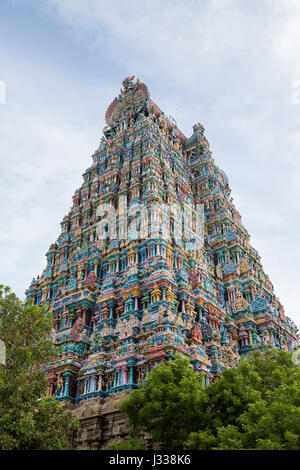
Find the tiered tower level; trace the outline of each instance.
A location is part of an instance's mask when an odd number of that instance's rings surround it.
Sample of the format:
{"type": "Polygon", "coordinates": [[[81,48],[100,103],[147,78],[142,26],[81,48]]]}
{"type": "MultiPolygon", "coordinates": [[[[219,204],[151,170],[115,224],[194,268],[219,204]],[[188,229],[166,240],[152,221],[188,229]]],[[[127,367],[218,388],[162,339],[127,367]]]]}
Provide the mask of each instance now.
{"type": "Polygon", "coordinates": [[[52,340],[59,346],[57,361],[46,367],[50,395],[56,394],[57,399],[77,402],[95,397],[104,397],[122,390],[136,388],[154,366],[162,361],[172,360],[176,351],[189,358],[193,368],[204,373],[204,381],[209,382],[225,368],[237,365],[240,356],[257,347],[266,346],[291,351],[297,339],[297,326],[285,315],[283,307],[274,293],[272,284],[262,268],[259,253],[249,244],[249,236],[233,203],[226,175],[215,163],[201,124],[194,125],[192,137],[187,138],[150,98],[147,86],[132,77],[123,80],[122,92],[110,105],[105,115],[106,123],[99,147],[94,153],[92,166],[83,173],[83,183],[73,197],[73,206],[61,223],[61,234],[47,252],[47,266],[41,276],[33,280],[25,295],[39,305],[45,304],[53,319],[52,340]],[[203,224],[199,208],[203,208],[203,224]]]}

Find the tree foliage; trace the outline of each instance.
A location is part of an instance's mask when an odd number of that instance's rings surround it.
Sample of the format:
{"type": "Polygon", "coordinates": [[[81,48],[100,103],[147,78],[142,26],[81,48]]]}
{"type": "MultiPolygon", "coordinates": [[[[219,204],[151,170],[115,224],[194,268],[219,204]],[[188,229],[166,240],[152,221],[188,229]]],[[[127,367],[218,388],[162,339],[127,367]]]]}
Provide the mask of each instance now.
{"type": "Polygon", "coordinates": [[[187,359],[179,359],[157,366],[149,375],[144,384],[122,403],[121,410],[128,414],[130,422],[137,433],[143,430],[149,433],[153,440],[162,442],[169,449],[248,449],[300,449],[300,369],[292,362],[290,353],[274,350],[255,350],[242,359],[238,367],[227,369],[212,383],[204,388],[198,374],[191,370],[187,359]]]}
{"type": "Polygon", "coordinates": [[[0,339],[4,342],[6,349],[6,366],[0,366],[0,449],[65,449],[70,447],[70,435],[76,423],[70,416],[64,405],[52,400],[42,399],[47,391],[48,386],[44,371],[41,365],[51,362],[56,356],[55,348],[50,338],[52,319],[40,308],[27,300],[23,302],[7,287],[0,285],[0,339]]]}
{"type": "Polygon", "coordinates": [[[117,442],[112,443],[110,447],[110,450],[145,450],[145,447],[143,443],[139,437],[135,436],[134,436],[120,443],[115,443],[117,442]]]}
{"type": "Polygon", "coordinates": [[[189,367],[189,360],[185,358],[177,357],[174,361],[166,362],[159,365],[150,372],[146,380],[139,389],[132,392],[127,399],[123,401],[120,407],[121,411],[127,413],[131,424],[136,433],[138,433],[143,430],[150,434],[154,441],[162,442],[166,448],[170,448],[175,449],[180,447],[188,432],[198,429],[198,425],[199,409],[203,386],[202,384],[203,378],[201,374],[197,374],[193,369],[189,367]]]}
{"type": "Polygon", "coordinates": [[[217,380],[208,386],[204,393],[208,412],[202,409],[202,425],[198,432],[190,435],[185,446],[189,449],[272,449],[276,450],[287,449],[300,449],[300,369],[292,362],[290,353],[274,350],[267,350],[263,351],[255,350],[242,360],[238,367],[225,370],[217,380]]]}

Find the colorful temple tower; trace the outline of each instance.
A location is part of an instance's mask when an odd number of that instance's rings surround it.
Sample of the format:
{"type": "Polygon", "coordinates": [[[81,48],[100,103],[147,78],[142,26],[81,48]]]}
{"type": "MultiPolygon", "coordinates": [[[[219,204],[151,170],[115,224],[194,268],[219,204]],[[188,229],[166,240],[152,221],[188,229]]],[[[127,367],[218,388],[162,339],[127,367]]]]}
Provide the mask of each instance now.
{"type": "Polygon", "coordinates": [[[227,176],[215,163],[201,124],[194,125],[192,136],[188,139],[151,99],[146,85],[129,77],[124,80],[120,95],[111,103],[105,115],[106,123],[99,147],[93,154],[93,164],[83,173],[83,184],[73,195],[73,206],[61,223],[61,234],[47,252],[47,265],[41,277],[33,280],[25,294],[37,304],[44,304],[53,318],[52,339],[59,348],[57,360],[46,368],[50,395],[55,395],[58,400],[71,400],[74,404],[93,397],[105,397],[122,390],[136,388],[156,364],[172,359],[176,351],[189,358],[193,368],[204,373],[205,382],[209,382],[225,368],[237,365],[240,356],[261,345],[291,351],[297,339],[297,327],[284,313],[284,309],[274,293],[272,284],[263,270],[258,252],[249,244],[249,236],[232,201],[227,176]]]}

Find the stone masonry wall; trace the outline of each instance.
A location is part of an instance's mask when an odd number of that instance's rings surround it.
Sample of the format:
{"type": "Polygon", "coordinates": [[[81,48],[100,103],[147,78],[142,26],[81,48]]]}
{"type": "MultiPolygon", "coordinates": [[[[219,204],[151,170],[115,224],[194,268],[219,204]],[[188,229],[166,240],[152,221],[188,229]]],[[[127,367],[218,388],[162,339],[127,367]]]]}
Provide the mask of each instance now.
{"type": "MultiPolygon", "coordinates": [[[[120,442],[127,438],[130,428],[129,422],[127,416],[119,411],[119,402],[127,396],[131,392],[125,391],[116,395],[112,395],[108,399],[100,398],[96,398],[82,401],[75,407],[71,411],[72,416],[78,419],[80,424],[79,428],[73,436],[73,445],[74,449],[79,450],[93,449],[102,450],[108,450],[110,446],[113,442],[120,442]]],[[[152,448],[152,444],[151,439],[147,436],[143,436],[146,448],[152,448]]]]}

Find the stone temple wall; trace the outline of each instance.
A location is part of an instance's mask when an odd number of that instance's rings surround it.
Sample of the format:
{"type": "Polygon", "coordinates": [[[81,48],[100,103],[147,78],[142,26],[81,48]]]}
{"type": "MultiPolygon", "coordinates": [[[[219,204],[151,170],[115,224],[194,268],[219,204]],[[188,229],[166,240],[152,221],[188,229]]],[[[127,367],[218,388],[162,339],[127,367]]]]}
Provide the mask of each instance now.
{"type": "MultiPolygon", "coordinates": [[[[77,450],[97,449],[98,450],[108,450],[113,442],[120,442],[127,438],[130,428],[129,422],[125,414],[120,412],[119,408],[119,404],[121,400],[128,396],[129,391],[124,391],[118,394],[110,396],[108,399],[102,398],[97,398],[81,401],[79,405],[70,410],[73,417],[79,420],[79,429],[74,433],[72,445],[77,450]]],[[[152,442],[149,436],[143,435],[142,437],[145,443],[146,448],[150,449],[153,448],[152,442]]],[[[153,447],[159,447],[158,445],[153,447]]]]}

